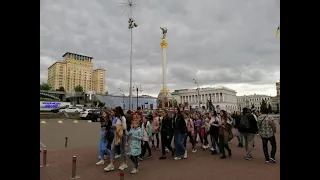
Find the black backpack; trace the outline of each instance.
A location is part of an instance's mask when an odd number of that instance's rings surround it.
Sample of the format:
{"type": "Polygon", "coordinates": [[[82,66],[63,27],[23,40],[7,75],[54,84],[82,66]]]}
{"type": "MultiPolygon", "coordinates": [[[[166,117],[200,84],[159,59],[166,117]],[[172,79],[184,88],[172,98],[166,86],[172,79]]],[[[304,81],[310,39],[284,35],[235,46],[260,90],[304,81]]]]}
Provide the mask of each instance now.
{"type": "Polygon", "coordinates": [[[240,120],[239,127],[239,128],[244,129],[249,129],[250,127],[250,123],[248,118],[247,115],[242,115],[240,120]]]}

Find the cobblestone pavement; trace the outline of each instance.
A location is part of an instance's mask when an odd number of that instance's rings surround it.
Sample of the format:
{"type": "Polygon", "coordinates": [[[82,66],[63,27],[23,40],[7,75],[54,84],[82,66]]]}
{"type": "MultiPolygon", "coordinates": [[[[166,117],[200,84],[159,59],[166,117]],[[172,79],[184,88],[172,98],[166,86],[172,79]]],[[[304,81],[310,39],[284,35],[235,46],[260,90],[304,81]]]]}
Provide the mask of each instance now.
{"type": "MultiPolygon", "coordinates": [[[[208,179],[223,180],[280,180],[280,127],[276,135],[277,143],[278,144],[276,157],[279,163],[275,164],[265,164],[262,149],[261,140],[259,136],[256,136],[255,141],[256,147],[253,152],[254,160],[252,161],[246,161],[244,158],[245,149],[237,147],[237,141],[235,137],[230,144],[233,153],[232,157],[223,160],[219,159],[219,155],[211,156],[208,151],[202,151],[199,147],[197,153],[193,154],[190,149],[190,145],[188,145],[188,159],[179,161],[175,161],[168,155],[166,160],[157,160],[160,155],[160,151],[152,151],[153,155],[152,159],[147,159],[140,163],[140,170],[138,174],[132,175],[130,173],[131,162],[128,163],[129,167],[128,169],[124,171],[125,175],[124,180],[196,180],[208,179]]],[[[97,146],[88,146],[84,147],[70,148],[60,150],[48,150],[47,162],[50,166],[44,168],[40,168],[40,180],[68,180],[71,175],[71,166],[72,156],[77,156],[77,175],[79,175],[81,180],[116,180],[120,178],[118,169],[112,172],[104,172],[103,169],[106,165],[98,166],[95,165],[98,157],[97,146]]],[[[120,165],[119,160],[115,162],[116,168],[120,165]]],[[[42,161],[42,155],[40,155],[40,165],[42,161]]],[[[97,137],[94,141],[97,142],[97,137]]]]}

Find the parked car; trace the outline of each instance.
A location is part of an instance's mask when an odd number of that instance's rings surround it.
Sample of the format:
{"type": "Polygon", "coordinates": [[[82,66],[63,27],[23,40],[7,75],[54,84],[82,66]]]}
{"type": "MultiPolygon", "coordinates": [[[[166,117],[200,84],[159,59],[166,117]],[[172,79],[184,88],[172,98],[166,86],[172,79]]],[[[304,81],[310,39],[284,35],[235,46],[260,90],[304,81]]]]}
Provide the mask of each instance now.
{"type": "Polygon", "coordinates": [[[83,110],[78,107],[67,107],[69,108],[61,109],[60,108],[59,112],[74,113],[77,113],[83,110]]]}
{"type": "Polygon", "coordinates": [[[84,120],[89,118],[87,118],[87,117],[89,113],[90,110],[95,110],[91,108],[87,108],[89,109],[84,109],[79,113],[79,117],[84,120]]]}
{"type": "Polygon", "coordinates": [[[98,109],[99,110],[95,109],[97,110],[89,110],[87,117],[87,119],[92,121],[93,122],[100,122],[102,114],[102,111],[98,109]]]}
{"type": "Polygon", "coordinates": [[[50,110],[50,112],[57,113],[61,110],[68,108],[68,106],[63,106],[65,107],[61,107],[54,109],[50,110]]]}

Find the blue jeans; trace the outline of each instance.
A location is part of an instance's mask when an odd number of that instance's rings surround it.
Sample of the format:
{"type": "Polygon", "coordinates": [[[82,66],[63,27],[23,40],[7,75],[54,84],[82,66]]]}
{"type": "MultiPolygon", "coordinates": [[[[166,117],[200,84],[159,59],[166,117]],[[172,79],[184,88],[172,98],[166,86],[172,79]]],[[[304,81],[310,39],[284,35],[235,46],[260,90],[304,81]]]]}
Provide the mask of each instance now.
{"type": "Polygon", "coordinates": [[[104,154],[107,153],[110,157],[111,160],[111,153],[110,149],[107,148],[109,142],[106,140],[104,138],[106,131],[107,130],[103,130],[101,133],[99,143],[99,154],[102,161],[104,158],[104,154]]]}
{"type": "Polygon", "coordinates": [[[184,155],[185,154],[184,139],[185,139],[184,136],[185,136],[184,134],[177,131],[175,131],[174,134],[174,141],[175,151],[175,155],[176,157],[180,157],[184,155]]]}
{"type": "Polygon", "coordinates": [[[218,135],[216,134],[212,135],[212,133],[210,136],[213,150],[217,150],[218,144],[218,135]]]}
{"type": "MultiPolygon", "coordinates": [[[[120,143],[121,161],[122,160],[124,162],[128,161],[127,160],[126,146],[127,138],[127,134],[125,130],[125,133],[124,133],[120,143]]],[[[112,143],[111,148],[112,159],[110,157],[110,160],[114,160],[113,159],[113,158],[115,155],[115,145],[116,147],[115,143],[116,135],[115,133],[115,138],[114,138],[112,143]]]]}

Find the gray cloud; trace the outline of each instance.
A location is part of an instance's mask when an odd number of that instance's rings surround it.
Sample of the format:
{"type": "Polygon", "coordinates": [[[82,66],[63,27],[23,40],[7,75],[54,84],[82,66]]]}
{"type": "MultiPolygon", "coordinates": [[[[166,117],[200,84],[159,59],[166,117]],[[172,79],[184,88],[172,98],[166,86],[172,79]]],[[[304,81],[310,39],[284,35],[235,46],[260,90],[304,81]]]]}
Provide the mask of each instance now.
{"type": "MultiPolygon", "coordinates": [[[[135,18],[140,27],[133,29],[133,83],[142,85],[144,94],[157,95],[162,86],[161,69],[161,50],[160,45],[161,35],[160,24],[168,27],[167,39],[169,44],[167,49],[168,71],[168,86],[170,90],[181,88],[194,88],[193,78],[197,79],[200,85],[205,86],[226,85],[224,86],[239,88],[235,90],[242,94],[250,93],[255,90],[266,87],[265,91],[275,93],[275,81],[279,79],[280,65],[280,41],[275,36],[275,31],[280,22],[279,0],[244,0],[240,1],[236,0],[197,1],[191,0],[178,1],[166,0],[133,0],[140,3],[139,11],[135,12],[135,18]],[[238,83],[246,84],[246,88],[241,88],[238,83]]],[[[127,18],[119,7],[121,0],[93,0],[89,1],[83,0],[41,0],[40,45],[40,82],[46,82],[47,68],[55,61],[61,61],[64,53],[68,51],[88,55],[94,57],[94,67],[107,69],[107,87],[110,92],[116,92],[120,88],[127,92],[129,88],[129,67],[130,33],[127,27],[127,18]]]]}

